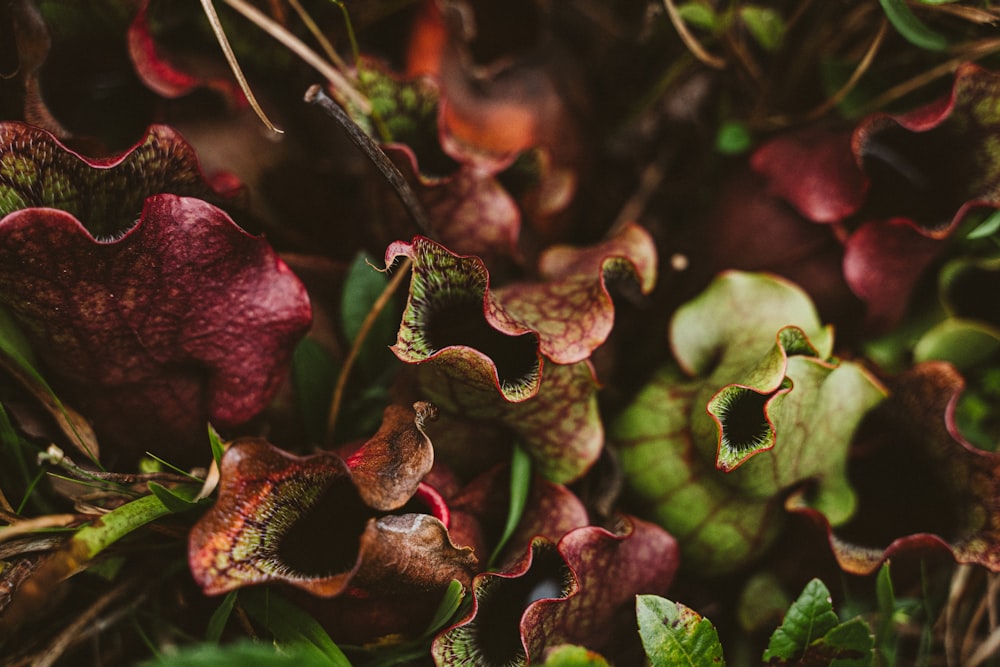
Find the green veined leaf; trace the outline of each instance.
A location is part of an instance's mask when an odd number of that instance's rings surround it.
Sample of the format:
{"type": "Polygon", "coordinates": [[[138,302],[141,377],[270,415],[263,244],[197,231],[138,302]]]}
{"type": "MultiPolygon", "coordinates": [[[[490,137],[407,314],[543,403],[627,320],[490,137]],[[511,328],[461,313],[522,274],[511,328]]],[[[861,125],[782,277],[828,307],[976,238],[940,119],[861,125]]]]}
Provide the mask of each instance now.
{"type": "Polygon", "coordinates": [[[692,667],[720,666],[725,664],[722,647],[716,630],[710,621],[684,605],[653,595],[637,595],[636,609],[639,631],[644,649],[652,667],[674,667],[681,665],[692,667]]]}
{"type": "Polygon", "coordinates": [[[811,643],[824,635],[838,624],[839,620],[834,612],[829,591],[821,580],[814,578],[807,584],[797,600],[790,607],[783,622],[772,635],[763,657],[765,661],[776,658],[780,660],[792,660],[800,656],[811,643]]]}
{"type": "Polygon", "coordinates": [[[519,523],[524,510],[532,479],[531,466],[531,459],[524,449],[515,445],[512,452],[510,472],[510,499],[507,518],[503,533],[489,559],[489,564],[493,565],[519,523]]]}
{"type": "Polygon", "coordinates": [[[879,0],[882,7],[887,17],[897,31],[910,43],[923,49],[937,51],[946,49],[948,45],[947,38],[923,24],[912,12],[904,0],[879,0]]]}
{"type": "Polygon", "coordinates": [[[873,658],[874,637],[868,624],[859,617],[842,623],[834,611],[829,591],[820,579],[813,579],[807,584],[799,598],[791,605],[780,627],[773,633],[762,659],[769,665],[780,665],[795,664],[811,665],[827,664],[833,667],[869,667],[873,658]]]}
{"type": "Polygon", "coordinates": [[[243,590],[240,600],[241,607],[256,621],[269,631],[280,644],[299,648],[313,660],[323,658],[326,662],[311,664],[323,664],[338,667],[351,667],[351,664],[340,649],[312,616],[268,589],[251,589],[243,590]]]}

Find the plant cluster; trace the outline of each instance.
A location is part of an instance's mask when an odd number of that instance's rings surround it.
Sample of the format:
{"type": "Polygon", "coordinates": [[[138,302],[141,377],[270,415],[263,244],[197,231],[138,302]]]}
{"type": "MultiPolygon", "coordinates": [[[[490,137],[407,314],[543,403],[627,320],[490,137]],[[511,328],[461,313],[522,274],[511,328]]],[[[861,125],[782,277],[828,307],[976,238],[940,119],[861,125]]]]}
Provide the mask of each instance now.
{"type": "Polygon", "coordinates": [[[710,1],[232,0],[174,3],[158,0],[12,0],[1,7],[0,94],[0,663],[39,664],[459,666],[798,665],[1000,665],[1000,94],[1000,10],[973,0],[710,1]]]}

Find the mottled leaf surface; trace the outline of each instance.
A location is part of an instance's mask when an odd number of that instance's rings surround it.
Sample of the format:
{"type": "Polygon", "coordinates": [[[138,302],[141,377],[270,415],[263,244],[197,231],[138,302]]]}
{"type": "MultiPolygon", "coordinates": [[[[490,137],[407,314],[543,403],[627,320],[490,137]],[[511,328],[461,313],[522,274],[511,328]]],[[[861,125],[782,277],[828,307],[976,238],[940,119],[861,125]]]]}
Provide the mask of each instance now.
{"type": "Polygon", "coordinates": [[[670,584],[677,567],[675,540],[653,524],[632,519],[623,519],[622,532],[616,534],[591,525],[568,532],[556,545],[541,537],[535,538],[523,558],[502,572],[478,574],[473,584],[474,604],[469,616],[435,639],[432,650],[438,665],[501,665],[527,657],[530,662],[541,662],[547,649],[564,644],[574,644],[596,650],[613,662],[617,656],[634,655],[637,642],[630,613],[636,593],[663,593],[670,584]]]}
{"type": "Polygon", "coordinates": [[[833,342],[829,329],[821,325],[807,296],[791,284],[766,275],[732,272],[721,275],[703,294],[678,309],[671,324],[671,340],[677,361],[690,377],[669,366],[659,371],[626,411],[611,425],[609,438],[618,445],[628,484],[652,507],[651,515],[680,540],[685,556],[700,569],[714,571],[737,567],[761,552],[775,536],[781,521],[775,514],[784,493],[805,483],[812,484],[811,502],[837,524],[845,521],[853,513],[855,500],[846,476],[848,446],[860,419],[884,397],[884,390],[861,366],[828,357],[833,342]]]}
{"type": "Polygon", "coordinates": [[[689,665],[693,667],[701,667],[725,664],[722,648],[716,629],[709,620],[683,604],[654,595],[636,596],[636,610],[640,634],[646,654],[652,667],[670,667],[676,665],[689,665]]]}
{"type": "MultiPolygon", "coordinates": [[[[501,422],[520,435],[539,470],[553,481],[566,482],[580,476],[595,461],[603,444],[603,428],[597,412],[596,383],[588,361],[565,365],[545,363],[539,351],[539,334],[525,327],[495,299],[489,288],[489,275],[480,258],[458,256],[428,239],[418,237],[412,244],[396,243],[386,253],[387,265],[400,255],[412,257],[414,265],[408,301],[393,351],[403,361],[418,365],[419,382],[425,395],[443,409],[471,417],[501,422]]],[[[558,312],[571,320],[573,313],[558,312]]]]}
{"type": "Polygon", "coordinates": [[[545,282],[508,284],[492,292],[499,307],[498,316],[506,316],[515,324],[538,334],[540,351],[547,358],[559,364],[572,364],[586,359],[608,338],[614,322],[614,309],[606,282],[608,278],[626,276],[636,281],[644,294],[651,291],[656,281],[656,251],[650,234],[637,225],[629,224],[616,237],[591,247],[552,246],[545,251],[539,261],[539,269],[545,282]]]}
{"type": "MultiPolygon", "coordinates": [[[[861,493],[858,513],[852,521],[833,530],[824,516],[806,508],[801,494],[793,494],[787,501],[790,510],[803,512],[828,531],[835,556],[843,570],[861,574],[873,573],[886,559],[896,555],[949,552],[958,562],[979,564],[993,571],[1000,571],[1000,519],[995,511],[996,498],[1000,497],[1000,455],[970,446],[962,437],[954,422],[954,408],[965,385],[961,376],[948,362],[930,361],[916,365],[892,382],[890,400],[872,416],[877,419],[872,442],[874,461],[893,461],[901,468],[890,489],[883,472],[874,471],[880,493],[861,493]],[[865,520],[878,517],[876,526],[865,520]]],[[[863,461],[855,474],[860,483],[865,480],[863,461]]]]}
{"type": "Polygon", "coordinates": [[[147,200],[138,223],[117,241],[97,241],[73,214],[52,208],[27,208],[8,214],[0,223],[0,298],[29,336],[54,385],[87,414],[126,457],[150,449],[172,453],[173,460],[183,464],[204,442],[206,422],[225,427],[243,423],[262,411],[279,387],[293,347],[310,323],[311,311],[306,290],[265,241],[245,233],[223,212],[203,200],[159,194],[147,200]]]}
{"type": "Polygon", "coordinates": [[[767,665],[793,665],[804,666],[836,665],[840,667],[864,667],[871,664],[874,638],[868,625],[860,618],[842,622],[834,611],[829,591],[820,579],[811,579],[798,598],[789,608],[781,625],[775,630],[763,655],[767,665]]]}
{"type": "Polygon", "coordinates": [[[94,238],[103,239],[119,237],[133,227],[142,212],[144,200],[150,195],[166,193],[210,199],[217,194],[201,172],[195,152],[174,129],[163,125],[152,125],[143,139],[129,150],[111,158],[87,159],[67,149],[47,132],[25,124],[8,122],[0,124],[0,217],[21,209],[36,207],[56,208],[73,215],[94,238]]]}
{"type": "Polygon", "coordinates": [[[391,591],[422,592],[446,587],[454,579],[469,583],[477,561],[471,549],[454,546],[441,519],[427,514],[380,515],[379,509],[397,509],[411,498],[431,466],[430,444],[420,429],[430,406],[418,403],[414,411],[395,406],[386,409],[382,429],[346,462],[329,451],[300,458],[259,439],[251,439],[234,442],[223,457],[218,501],[193,528],[189,540],[189,562],[195,579],[209,595],[257,583],[280,580],[325,598],[340,594],[350,585],[378,593],[391,591]]]}

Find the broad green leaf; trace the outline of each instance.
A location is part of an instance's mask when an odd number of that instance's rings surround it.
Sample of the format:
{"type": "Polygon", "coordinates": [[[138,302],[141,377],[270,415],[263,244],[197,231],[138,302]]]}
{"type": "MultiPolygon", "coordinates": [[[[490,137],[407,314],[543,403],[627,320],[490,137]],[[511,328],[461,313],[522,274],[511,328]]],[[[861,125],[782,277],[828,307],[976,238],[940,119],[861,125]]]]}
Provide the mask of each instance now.
{"type": "Polygon", "coordinates": [[[218,642],[224,631],[230,617],[239,592],[235,590],[228,593],[213,613],[208,622],[206,629],[206,641],[211,642],[218,642]]]}
{"type": "Polygon", "coordinates": [[[799,597],[789,609],[782,624],[772,635],[763,657],[765,661],[776,659],[790,661],[802,655],[808,646],[838,625],[839,619],[834,611],[829,591],[822,581],[814,578],[808,583],[799,597]]]}
{"type": "Polygon", "coordinates": [[[851,517],[857,500],[846,476],[849,449],[855,428],[868,411],[885,398],[885,389],[859,364],[831,358],[832,340],[830,329],[822,325],[807,295],[791,283],[762,274],[727,272],[718,277],[703,293],[677,310],[671,326],[671,345],[680,368],[669,365],[658,371],[608,429],[609,439],[618,445],[625,479],[635,495],[648,501],[647,512],[679,540],[685,562],[704,572],[722,572],[739,567],[763,551],[779,532],[784,515],[780,505],[789,490],[810,483],[810,504],[837,525],[851,517]]]}
{"type": "Polygon", "coordinates": [[[912,12],[904,0],[879,0],[882,7],[888,19],[900,34],[908,41],[914,45],[927,50],[940,51],[946,49],[948,45],[947,38],[923,24],[912,12]]]}
{"type": "Polygon", "coordinates": [[[142,667],[231,667],[235,665],[252,665],[256,667],[329,667],[332,663],[322,655],[295,645],[284,645],[279,648],[274,646],[245,639],[222,647],[214,643],[197,644],[183,647],[142,663],[142,667]]]}
{"type": "MultiPolygon", "coordinates": [[[[341,306],[341,324],[346,339],[353,344],[361,331],[362,325],[389,282],[387,275],[375,268],[369,256],[360,253],[351,264],[343,288],[341,306]]],[[[367,378],[375,378],[392,358],[387,348],[393,343],[396,330],[397,315],[390,306],[379,312],[374,323],[362,345],[358,360],[358,367],[367,378]]]]}
{"type": "Polygon", "coordinates": [[[304,430],[311,441],[318,443],[324,441],[328,415],[337,376],[340,370],[338,364],[322,345],[310,337],[305,337],[295,348],[292,361],[292,375],[296,396],[297,405],[304,430]]]}
{"type": "Polygon", "coordinates": [[[913,356],[916,362],[935,360],[948,361],[961,371],[972,371],[979,368],[1000,350],[1000,330],[981,322],[957,318],[948,318],[927,331],[913,348],[913,356]]]}
{"type": "Polygon", "coordinates": [[[511,536],[516,529],[522,516],[531,486],[532,475],[531,470],[531,459],[521,447],[515,445],[513,449],[510,470],[510,497],[507,517],[504,530],[489,560],[490,565],[494,564],[511,536]]]}
{"type": "Polygon", "coordinates": [[[307,613],[269,589],[251,588],[243,591],[240,597],[240,606],[257,622],[273,635],[276,641],[283,646],[298,648],[316,664],[322,664],[340,667],[352,667],[344,654],[315,619],[307,613]]]}
{"type": "Polygon", "coordinates": [[[548,650],[542,667],[609,667],[607,660],[600,655],[582,646],[568,645],[562,645],[548,650]]]}
{"type": "Polygon", "coordinates": [[[389,282],[385,273],[376,269],[369,256],[362,253],[357,255],[348,270],[343,289],[341,311],[341,323],[346,339],[352,341],[356,338],[373,305],[389,282]]]}
{"type": "Polygon", "coordinates": [[[775,9],[754,5],[744,5],[739,8],[740,17],[752,36],[765,51],[774,51],[779,48],[784,38],[786,28],[783,18],[775,9]]]}
{"type": "Polygon", "coordinates": [[[684,605],[653,595],[638,595],[636,599],[636,609],[641,640],[652,667],[705,667],[725,664],[722,647],[716,630],[710,621],[684,605]]]}

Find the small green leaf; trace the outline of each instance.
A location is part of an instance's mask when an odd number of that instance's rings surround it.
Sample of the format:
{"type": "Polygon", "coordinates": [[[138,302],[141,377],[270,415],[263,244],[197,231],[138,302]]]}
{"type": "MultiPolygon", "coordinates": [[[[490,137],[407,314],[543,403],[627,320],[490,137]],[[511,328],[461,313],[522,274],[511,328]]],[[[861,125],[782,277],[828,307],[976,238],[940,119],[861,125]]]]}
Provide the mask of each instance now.
{"type": "Polygon", "coordinates": [[[430,623],[424,634],[425,638],[431,636],[447,624],[459,608],[465,596],[465,589],[461,582],[457,580],[452,580],[446,590],[430,623]]]}
{"type": "Polygon", "coordinates": [[[772,635],[768,646],[763,656],[764,661],[776,659],[781,660],[792,660],[801,656],[812,642],[822,637],[840,622],[833,609],[832,602],[829,591],[822,581],[814,578],[808,583],[799,597],[789,609],[782,624],[772,635]]]}
{"type": "Polygon", "coordinates": [[[883,655],[895,655],[895,649],[892,632],[897,606],[890,571],[890,564],[887,560],[879,570],[876,580],[876,596],[880,618],[876,635],[875,644],[883,655]]]}
{"type": "Polygon", "coordinates": [[[568,645],[561,645],[548,650],[542,667],[609,667],[608,662],[600,655],[582,646],[568,645]]]}
{"type": "Polygon", "coordinates": [[[736,155],[741,154],[748,150],[752,145],[753,141],[752,137],[746,125],[738,121],[725,121],[720,126],[716,136],[715,145],[717,151],[722,154],[727,155],[736,155]]]}
{"type": "MultiPolygon", "coordinates": [[[[341,312],[341,324],[345,338],[353,343],[360,333],[362,325],[389,282],[387,275],[376,269],[367,255],[359,253],[350,267],[343,286],[341,312]]],[[[358,358],[359,369],[366,377],[373,378],[378,376],[379,370],[392,360],[392,356],[388,351],[388,347],[395,341],[398,322],[395,318],[392,308],[384,308],[377,316],[374,324],[368,333],[358,358]]]]}
{"type": "Polygon", "coordinates": [[[723,22],[711,6],[702,2],[694,1],[681,4],[677,7],[678,13],[685,23],[706,30],[710,32],[715,33],[721,30],[723,26],[723,22]]]}
{"type": "Polygon", "coordinates": [[[781,44],[784,38],[786,27],[783,19],[779,13],[773,9],[752,5],[746,5],[739,8],[740,17],[750,33],[760,46],[766,51],[775,51],[781,44]]]}
{"type": "Polygon", "coordinates": [[[328,414],[339,368],[338,364],[325,348],[312,338],[306,337],[296,347],[293,354],[292,375],[299,413],[304,430],[311,441],[320,443],[324,440],[328,414]]]}
{"type": "Polygon", "coordinates": [[[532,479],[531,466],[531,457],[520,447],[515,445],[512,451],[510,474],[510,499],[507,518],[503,533],[489,559],[489,563],[493,564],[499,556],[507,542],[517,527],[523,513],[530,488],[532,479]]]}
{"type": "Polygon", "coordinates": [[[336,667],[351,667],[351,664],[340,649],[312,616],[268,589],[246,589],[241,594],[240,603],[242,608],[256,621],[271,633],[279,644],[300,649],[314,664],[332,665],[336,667]],[[318,658],[325,658],[325,662],[319,662],[318,658]]]}
{"type": "Polygon", "coordinates": [[[156,482],[148,482],[149,491],[155,496],[169,509],[171,513],[177,513],[186,511],[198,507],[201,503],[191,501],[197,494],[199,490],[192,486],[182,486],[174,489],[170,489],[156,482]]]}
{"type": "Polygon", "coordinates": [[[224,630],[236,601],[239,590],[233,590],[228,593],[208,621],[206,632],[206,640],[210,642],[218,642],[224,630]]]}
{"type": "Polygon", "coordinates": [[[187,646],[142,663],[142,667],[230,667],[234,665],[252,665],[256,667],[327,667],[330,663],[320,655],[312,653],[297,646],[283,646],[279,649],[274,646],[245,639],[225,646],[208,643],[187,646]]]}
{"type": "Polygon", "coordinates": [[[912,12],[904,0],[879,0],[882,7],[888,19],[900,34],[910,43],[923,49],[937,51],[946,49],[948,45],[947,40],[944,36],[923,24],[912,12]]]}
{"type": "Polygon", "coordinates": [[[991,213],[966,234],[966,239],[976,239],[985,238],[991,236],[1000,230],[1000,210],[996,210],[991,213]]]}
{"type": "Polygon", "coordinates": [[[216,429],[210,424],[208,424],[208,433],[213,459],[218,467],[221,462],[222,456],[225,450],[225,445],[216,429]]]}
{"type": "Polygon", "coordinates": [[[637,595],[636,604],[639,632],[646,653],[652,667],[674,667],[681,665],[696,667],[724,665],[723,651],[717,632],[711,622],[684,605],[653,595],[637,595]]]}
{"type": "Polygon", "coordinates": [[[801,662],[808,664],[828,664],[832,667],[869,667],[873,658],[872,649],[874,645],[874,639],[869,624],[859,617],[842,623],[833,628],[808,648],[801,662]]]}

